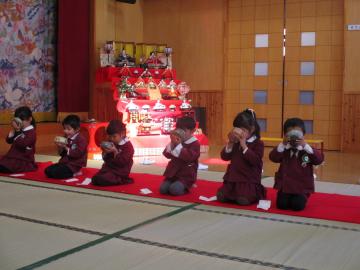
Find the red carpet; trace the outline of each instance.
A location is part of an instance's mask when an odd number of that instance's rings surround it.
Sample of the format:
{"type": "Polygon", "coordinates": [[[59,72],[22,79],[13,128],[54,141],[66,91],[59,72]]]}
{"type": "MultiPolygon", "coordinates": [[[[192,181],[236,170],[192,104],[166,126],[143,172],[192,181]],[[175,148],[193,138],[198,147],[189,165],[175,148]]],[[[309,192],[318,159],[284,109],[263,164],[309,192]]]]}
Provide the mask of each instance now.
{"type": "Polygon", "coordinates": [[[202,160],[201,159],[201,163],[203,163],[209,165],[227,165],[231,162],[227,161],[225,161],[219,158],[210,158],[202,160]]]}
{"type": "MultiPolygon", "coordinates": [[[[99,169],[87,168],[83,169],[83,175],[76,177],[80,180],[76,182],[67,183],[61,180],[53,180],[46,177],[43,172],[45,167],[52,163],[48,163],[39,163],[39,171],[26,173],[24,175],[16,178],[26,179],[35,181],[51,183],[69,186],[75,186],[85,188],[143,196],[194,203],[195,202],[207,205],[218,206],[222,207],[244,209],[254,211],[265,212],[265,210],[257,209],[256,205],[244,207],[231,204],[226,204],[218,202],[208,202],[199,200],[199,196],[211,197],[215,196],[217,189],[222,183],[203,180],[197,180],[196,185],[189,194],[182,196],[174,197],[172,196],[162,195],[157,191],[163,179],[163,176],[135,173],[131,174],[135,181],[134,184],[110,187],[99,187],[91,185],[83,186],[76,185],[82,182],[86,177],[92,177],[99,169]],[[142,195],[139,190],[144,188],[150,189],[153,193],[146,195],[142,195]]],[[[272,201],[272,206],[267,212],[295,216],[347,222],[360,224],[360,197],[334,194],[320,193],[316,193],[311,196],[305,211],[297,212],[275,209],[276,190],[268,188],[268,199],[272,201]]],[[[4,174],[0,175],[9,176],[4,174]]]]}

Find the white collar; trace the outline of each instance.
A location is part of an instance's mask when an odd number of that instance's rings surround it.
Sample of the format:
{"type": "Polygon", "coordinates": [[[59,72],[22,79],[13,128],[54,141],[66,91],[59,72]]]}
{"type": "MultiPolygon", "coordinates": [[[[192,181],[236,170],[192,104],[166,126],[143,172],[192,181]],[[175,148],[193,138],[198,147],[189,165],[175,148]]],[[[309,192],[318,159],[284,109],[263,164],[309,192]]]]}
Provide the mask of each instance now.
{"type": "Polygon", "coordinates": [[[248,139],[247,138],[247,142],[251,143],[255,141],[257,138],[257,137],[258,136],[254,135],[248,139]]]}
{"type": "Polygon", "coordinates": [[[74,140],[79,134],[79,132],[75,133],[70,139],[70,140],[74,140]]]}
{"type": "Polygon", "coordinates": [[[119,145],[123,145],[129,141],[129,139],[130,138],[126,137],[125,138],[121,140],[118,144],[119,145]]]}
{"type": "Polygon", "coordinates": [[[304,146],[298,145],[296,149],[292,148],[290,144],[288,144],[290,143],[286,144],[285,149],[289,150],[290,149],[294,151],[301,151],[305,148],[302,147],[304,146]]]}
{"type": "Polygon", "coordinates": [[[190,144],[198,140],[197,139],[197,138],[193,136],[193,137],[190,138],[183,143],[187,144],[190,144]]]}
{"type": "Polygon", "coordinates": [[[27,126],[27,127],[22,130],[24,131],[28,131],[32,129],[34,129],[33,125],[31,125],[27,126]]]}
{"type": "Polygon", "coordinates": [[[291,147],[289,143],[285,146],[285,149],[289,150],[290,148],[290,157],[293,157],[295,155],[297,158],[299,154],[299,150],[300,151],[304,150],[304,147],[300,145],[296,146],[298,147],[296,148],[295,149],[291,147]]]}

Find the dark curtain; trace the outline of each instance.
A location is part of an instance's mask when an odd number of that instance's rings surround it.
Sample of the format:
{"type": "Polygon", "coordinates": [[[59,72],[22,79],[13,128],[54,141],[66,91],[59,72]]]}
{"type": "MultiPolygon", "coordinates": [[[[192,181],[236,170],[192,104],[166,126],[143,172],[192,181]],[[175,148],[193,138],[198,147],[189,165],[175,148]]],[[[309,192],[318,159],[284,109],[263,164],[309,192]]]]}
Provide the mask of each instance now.
{"type": "Polygon", "coordinates": [[[58,77],[57,98],[58,112],[87,112],[89,109],[89,59],[90,13],[90,0],[58,0],[58,77]]]}

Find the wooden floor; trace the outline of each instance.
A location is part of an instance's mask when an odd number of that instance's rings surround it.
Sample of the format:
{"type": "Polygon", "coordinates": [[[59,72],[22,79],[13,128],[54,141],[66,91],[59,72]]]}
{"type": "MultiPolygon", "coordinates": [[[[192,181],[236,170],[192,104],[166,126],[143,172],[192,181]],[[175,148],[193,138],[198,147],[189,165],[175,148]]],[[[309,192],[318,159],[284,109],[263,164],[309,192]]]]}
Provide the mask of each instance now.
{"type": "MultiPolygon", "coordinates": [[[[344,153],[337,151],[325,151],[325,160],[324,164],[316,168],[315,172],[317,176],[316,180],[321,181],[340,183],[360,184],[360,153],[344,153]]],[[[268,157],[269,153],[272,149],[272,147],[266,147],[264,157],[263,159],[264,163],[264,176],[273,176],[277,169],[279,165],[270,161],[268,157]]],[[[209,151],[208,155],[204,155],[203,158],[207,157],[212,158],[219,158],[219,154],[222,146],[212,146],[209,151]]],[[[226,165],[211,165],[208,170],[215,171],[223,171],[226,169],[226,165]]]]}
{"type": "MultiPolygon", "coordinates": [[[[337,151],[325,151],[325,163],[316,169],[317,180],[321,181],[343,183],[356,184],[360,184],[360,153],[344,153],[337,151]]],[[[56,155],[56,150],[53,143],[53,138],[57,135],[62,135],[62,130],[61,125],[57,123],[41,123],[37,125],[37,154],[52,155],[56,155]]],[[[264,158],[264,176],[273,176],[276,170],[278,165],[271,162],[268,158],[268,154],[272,147],[266,147],[264,158]]],[[[221,150],[222,146],[216,145],[210,145],[209,153],[201,155],[200,161],[212,159],[213,163],[219,158],[219,154],[221,150]]],[[[4,139],[10,127],[4,125],[0,125],[0,155],[5,154],[9,146],[5,143],[4,139]]],[[[227,166],[223,164],[209,164],[209,171],[213,171],[224,172],[227,166]]],[[[161,164],[165,164],[167,162],[165,158],[161,157],[151,157],[161,164]]],[[[141,162],[141,158],[135,161],[141,162]]]]}

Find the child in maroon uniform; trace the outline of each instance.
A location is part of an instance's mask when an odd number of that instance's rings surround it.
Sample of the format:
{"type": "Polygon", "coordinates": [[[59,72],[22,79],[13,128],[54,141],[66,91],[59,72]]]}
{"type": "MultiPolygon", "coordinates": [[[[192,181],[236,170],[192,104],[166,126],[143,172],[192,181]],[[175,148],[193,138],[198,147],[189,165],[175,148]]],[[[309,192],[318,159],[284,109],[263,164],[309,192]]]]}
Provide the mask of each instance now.
{"type": "Polygon", "coordinates": [[[237,115],[233,122],[234,129],[228,134],[229,141],[223,149],[221,153],[221,158],[226,161],[231,161],[223,178],[224,180],[222,187],[220,187],[217,193],[217,199],[222,202],[234,202],[240,205],[250,205],[266,197],[266,191],[261,182],[261,177],[263,164],[262,159],[264,151],[264,145],[260,138],[260,128],[256,120],[254,110],[248,109],[237,115]]]}
{"type": "Polygon", "coordinates": [[[290,209],[295,211],[299,211],[304,209],[310,194],[314,192],[314,188],[313,165],[318,165],[322,163],[324,159],[323,154],[306,143],[303,137],[305,133],[305,126],[303,120],[296,118],[290,118],[284,124],[284,140],[270,152],[269,156],[270,160],[281,164],[275,175],[275,181],[274,188],[278,190],[277,197],[277,208],[282,209],[290,209]]]}
{"type": "Polygon", "coordinates": [[[76,115],[68,115],[63,121],[62,123],[64,130],[65,137],[67,138],[67,143],[59,142],[55,142],[58,148],[58,152],[61,157],[58,163],[51,165],[45,169],[45,173],[47,177],[52,178],[59,179],[63,179],[72,177],[81,170],[81,168],[86,166],[87,162],[87,142],[85,138],[80,134],[80,118],[76,115]]]}
{"type": "Polygon", "coordinates": [[[11,124],[12,125],[12,129],[9,133],[6,139],[6,143],[11,144],[9,151],[0,160],[0,173],[14,173],[32,171],[36,170],[37,166],[34,159],[36,139],[35,125],[35,121],[32,115],[31,109],[25,106],[24,107],[20,107],[15,110],[14,119],[11,124]]]}
{"type": "Polygon", "coordinates": [[[133,164],[134,149],[132,144],[126,136],[126,126],[121,121],[117,120],[112,120],[107,127],[106,131],[109,137],[109,142],[102,143],[101,147],[103,151],[103,157],[104,163],[102,167],[98,173],[92,178],[92,184],[99,186],[106,186],[128,184],[133,183],[133,179],[129,177],[130,172],[133,164]]]}
{"type": "Polygon", "coordinates": [[[194,130],[195,132],[196,123],[194,119],[190,117],[181,117],[176,124],[176,128],[184,130],[184,137],[182,142],[180,137],[172,135],[170,136],[171,142],[168,144],[163,152],[163,155],[170,160],[164,173],[165,179],[160,188],[160,194],[182,195],[189,191],[192,186],[195,182],[197,177],[198,161],[200,154],[200,144],[197,139],[193,136],[194,130]]]}

